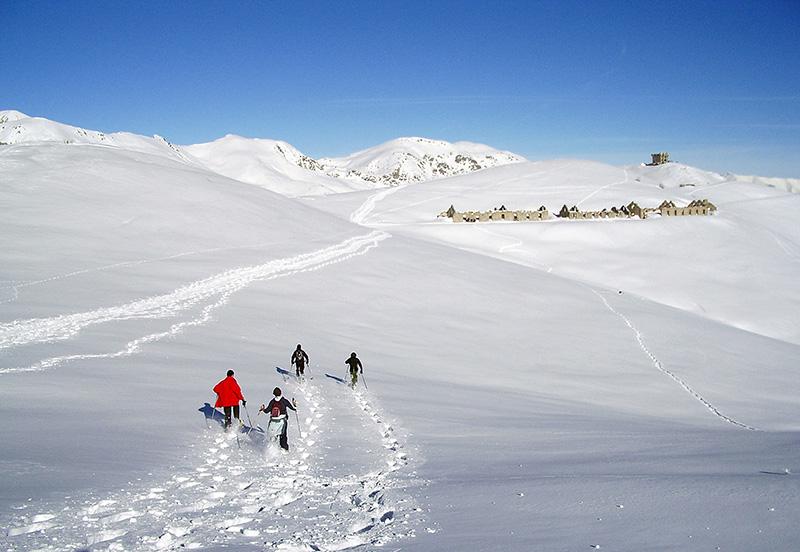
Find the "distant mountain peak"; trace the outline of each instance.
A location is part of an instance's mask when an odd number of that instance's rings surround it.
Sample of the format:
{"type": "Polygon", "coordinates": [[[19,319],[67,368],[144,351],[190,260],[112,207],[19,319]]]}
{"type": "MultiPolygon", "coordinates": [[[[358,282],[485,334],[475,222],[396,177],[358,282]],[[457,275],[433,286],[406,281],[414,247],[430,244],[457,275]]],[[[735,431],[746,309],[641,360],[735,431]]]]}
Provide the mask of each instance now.
{"type": "Polygon", "coordinates": [[[325,172],[331,176],[353,180],[360,180],[389,186],[430,180],[463,174],[495,166],[525,161],[524,158],[510,152],[497,150],[487,145],[469,142],[450,142],[420,137],[400,137],[370,148],[339,158],[325,158],[318,160],[325,172]]]}
{"type": "Polygon", "coordinates": [[[345,157],[315,159],[303,153],[287,142],[269,139],[249,138],[229,134],[212,142],[185,146],[185,150],[212,170],[233,178],[276,190],[276,175],[282,175],[298,183],[302,194],[310,194],[316,185],[316,194],[393,186],[464,174],[485,168],[524,161],[523,157],[481,144],[466,142],[453,143],[420,137],[400,137],[345,157]]]}

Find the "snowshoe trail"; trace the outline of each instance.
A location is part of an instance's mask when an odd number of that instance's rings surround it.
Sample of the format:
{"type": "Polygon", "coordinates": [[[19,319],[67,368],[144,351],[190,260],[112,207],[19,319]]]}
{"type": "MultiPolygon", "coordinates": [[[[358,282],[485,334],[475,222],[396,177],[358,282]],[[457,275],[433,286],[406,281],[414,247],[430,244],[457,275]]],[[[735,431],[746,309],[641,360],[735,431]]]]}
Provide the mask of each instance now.
{"type": "Polygon", "coordinates": [[[359,225],[366,226],[367,219],[369,218],[376,207],[378,202],[406,187],[406,184],[393,187],[387,188],[369,196],[358,208],[351,213],[350,217],[350,221],[359,225]]]}
{"type": "Polygon", "coordinates": [[[25,503],[0,523],[8,528],[0,537],[0,545],[5,550],[75,551],[89,547],[94,551],[142,551],[234,547],[289,551],[320,551],[368,549],[415,536],[415,528],[422,519],[421,511],[403,489],[414,481],[413,474],[403,473],[409,464],[408,454],[392,426],[368,396],[338,385],[328,398],[316,383],[307,380],[285,384],[285,395],[298,397],[298,417],[289,412],[289,453],[268,442],[259,424],[267,425],[263,414],[253,418],[254,428],[243,426],[237,431],[223,432],[218,420],[201,433],[180,465],[171,468],[169,475],[130,483],[127,487],[103,497],[88,495],[48,504],[25,503]],[[336,434],[339,423],[352,429],[345,435],[336,434]],[[338,457],[337,450],[347,450],[347,454],[338,457]]]}
{"type": "Polygon", "coordinates": [[[138,353],[143,345],[179,334],[190,327],[204,324],[210,320],[213,312],[227,303],[231,296],[254,282],[278,278],[315,270],[365,254],[391,235],[384,232],[374,231],[369,234],[353,237],[326,248],[288,258],[272,260],[263,264],[233,269],[184,286],[172,292],[110,307],[55,317],[21,320],[0,324],[0,349],[16,348],[39,343],[55,343],[73,338],[88,327],[128,320],[176,318],[185,312],[190,312],[189,319],[172,325],[164,331],[149,334],[129,341],[122,349],[113,352],[64,355],[45,358],[28,366],[14,367],[0,367],[0,374],[44,370],[75,360],[122,357],[138,353]],[[199,306],[201,311],[190,313],[199,306]]]}
{"type": "Polygon", "coordinates": [[[204,254],[226,251],[252,249],[265,247],[274,242],[261,242],[247,245],[203,249],[180,252],[170,255],[152,258],[139,259],[121,262],[95,267],[76,270],[67,273],[59,274],[36,280],[18,281],[0,281],[0,293],[4,290],[13,290],[14,297],[0,302],[0,304],[13,302],[18,298],[20,289],[36,286],[87,274],[137,266],[204,254]]]}

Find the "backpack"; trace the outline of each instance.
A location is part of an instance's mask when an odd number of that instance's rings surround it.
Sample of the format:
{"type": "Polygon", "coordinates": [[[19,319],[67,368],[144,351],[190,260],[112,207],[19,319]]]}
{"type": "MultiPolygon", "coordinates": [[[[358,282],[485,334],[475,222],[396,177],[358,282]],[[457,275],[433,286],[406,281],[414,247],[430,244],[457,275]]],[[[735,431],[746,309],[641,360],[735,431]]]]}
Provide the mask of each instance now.
{"type": "Polygon", "coordinates": [[[281,404],[280,401],[273,401],[273,405],[271,411],[271,416],[274,418],[281,416],[281,407],[280,409],[281,404]]]}

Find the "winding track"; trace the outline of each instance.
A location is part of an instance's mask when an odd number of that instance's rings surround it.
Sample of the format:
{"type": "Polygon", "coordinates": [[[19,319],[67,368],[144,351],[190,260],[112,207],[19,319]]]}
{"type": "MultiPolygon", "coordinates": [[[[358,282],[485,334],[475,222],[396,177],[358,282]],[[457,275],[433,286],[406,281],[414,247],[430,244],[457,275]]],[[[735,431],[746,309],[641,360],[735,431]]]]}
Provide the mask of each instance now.
{"type": "Polygon", "coordinates": [[[48,369],[69,361],[85,359],[114,358],[131,355],[139,351],[142,345],[176,335],[189,327],[203,324],[210,320],[212,312],[227,303],[231,295],[257,281],[267,280],[320,269],[365,254],[391,235],[384,232],[374,231],[367,234],[350,238],[329,247],[292,257],[272,260],[263,264],[233,269],[183,286],[170,293],[154,296],[120,305],[67,315],[45,318],[21,320],[0,325],[0,350],[24,345],[69,340],[87,327],[124,320],[173,318],[193,307],[207,301],[214,301],[204,307],[198,317],[174,324],[168,330],[151,334],[134,339],[119,351],[107,353],[94,353],[53,357],[42,360],[31,366],[0,368],[0,374],[48,369]]]}
{"type": "Polygon", "coordinates": [[[262,242],[253,244],[228,247],[221,247],[187,251],[159,257],[152,258],[138,259],[71,271],[67,273],[59,274],[36,280],[16,282],[0,286],[0,290],[13,290],[14,297],[0,302],[2,304],[12,302],[18,298],[19,290],[52,282],[67,279],[86,274],[136,266],[166,261],[185,257],[217,252],[257,248],[269,246],[277,242],[262,242]]]}
{"type": "Polygon", "coordinates": [[[724,414],[681,378],[673,372],[664,367],[660,360],[650,351],[644,342],[643,336],[636,326],[623,314],[612,307],[606,298],[595,289],[590,288],[595,295],[599,297],[609,311],[616,315],[631,329],[638,344],[645,355],[649,357],[655,368],[669,377],[683,388],[688,393],[698,401],[717,417],[731,424],[744,429],[754,431],[758,429],[738,421],[724,414]]]}
{"type": "Polygon", "coordinates": [[[624,179],[605,185],[597,189],[590,193],[582,199],[578,201],[575,205],[579,206],[600,192],[609,188],[626,183],[629,179],[629,175],[627,169],[622,169],[624,173],[624,179]]]}

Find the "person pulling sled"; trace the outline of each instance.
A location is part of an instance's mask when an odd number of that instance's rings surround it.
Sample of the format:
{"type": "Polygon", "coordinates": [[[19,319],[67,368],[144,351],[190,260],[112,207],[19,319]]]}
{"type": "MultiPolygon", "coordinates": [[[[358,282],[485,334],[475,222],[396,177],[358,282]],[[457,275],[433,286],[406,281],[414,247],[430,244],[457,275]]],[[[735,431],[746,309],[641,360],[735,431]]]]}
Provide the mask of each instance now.
{"type": "Polygon", "coordinates": [[[305,351],[303,351],[300,344],[298,344],[296,349],[293,353],[291,359],[291,364],[295,366],[297,378],[303,376],[304,372],[305,365],[309,362],[309,358],[305,351]]]}
{"type": "Polygon", "coordinates": [[[288,415],[287,408],[296,411],[296,403],[293,398],[291,402],[282,396],[282,392],[280,388],[276,387],[273,392],[274,396],[267,406],[262,404],[258,412],[266,412],[270,417],[268,428],[269,441],[278,441],[282,449],[289,451],[288,440],[288,415]]]}

